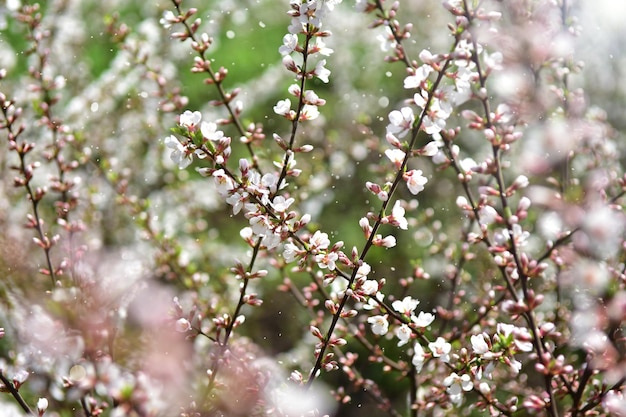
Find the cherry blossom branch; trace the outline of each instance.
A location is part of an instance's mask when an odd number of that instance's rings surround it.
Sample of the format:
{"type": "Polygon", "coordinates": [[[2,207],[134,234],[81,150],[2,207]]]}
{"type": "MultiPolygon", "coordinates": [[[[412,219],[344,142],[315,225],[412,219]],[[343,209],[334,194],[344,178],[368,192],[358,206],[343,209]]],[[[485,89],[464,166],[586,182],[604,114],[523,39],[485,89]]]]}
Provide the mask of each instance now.
{"type": "MultiPolygon", "coordinates": [[[[178,161],[181,169],[187,166],[195,154],[202,158],[209,156],[214,164],[213,168],[205,169],[202,174],[213,175],[220,172],[224,179],[239,187],[247,187],[243,180],[229,171],[225,164],[230,154],[230,138],[225,138],[222,132],[216,130],[216,125],[203,122],[199,133],[197,129],[201,119],[199,112],[186,111],[179,119],[180,128],[179,133],[186,136],[187,141],[183,147],[173,136],[167,139],[166,144],[175,150],[171,157],[178,161]],[[214,139],[217,143],[212,145],[208,138],[214,139]]],[[[173,1],[179,16],[166,12],[162,21],[166,26],[175,23],[183,23],[186,33],[171,35],[182,40],[192,39],[192,48],[199,54],[193,72],[206,72],[211,77],[206,82],[215,85],[223,100],[213,104],[226,106],[241,136],[250,137],[243,129],[238,118],[240,111],[231,107],[230,102],[239,92],[226,93],[222,86],[222,82],[227,73],[223,68],[215,74],[210,63],[204,56],[211,43],[210,38],[203,34],[200,43],[195,36],[200,23],[199,18],[190,27],[186,20],[197,12],[194,8],[183,14],[179,1],[173,1]]],[[[209,380],[206,392],[207,399],[213,392],[222,359],[228,348],[228,343],[234,327],[242,323],[239,314],[244,304],[260,305],[260,300],[256,301],[246,294],[249,280],[266,275],[265,271],[252,272],[258,254],[264,239],[258,236],[254,245],[253,254],[248,267],[244,270],[242,265],[238,264],[230,271],[243,280],[240,290],[239,300],[232,317],[224,316],[213,319],[218,331],[216,341],[219,350],[214,355],[211,367],[208,371],[209,380]],[[223,328],[225,334],[221,340],[219,336],[223,328]]],[[[252,168],[240,161],[240,170],[244,179],[249,173],[250,169],[258,166],[256,157],[251,147],[251,141],[245,141],[253,160],[252,168]]],[[[250,198],[267,212],[273,219],[280,219],[273,209],[258,196],[253,194],[250,198]]]]}
{"type": "Polygon", "coordinates": [[[16,381],[12,382],[5,376],[2,370],[0,370],[0,380],[3,384],[2,388],[9,391],[19,405],[25,413],[35,416],[36,414],[32,411],[23,398],[19,392],[19,386],[16,381]]]}
{"type": "MultiPolygon", "coordinates": [[[[387,192],[371,231],[353,270],[347,285],[348,289],[343,296],[336,310],[325,336],[321,339],[321,346],[316,353],[317,359],[305,386],[310,387],[322,366],[325,355],[324,354],[329,345],[333,343],[333,334],[336,326],[349,298],[352,296],[351,288],[355,281],[359,266],[364,262],[367,254],[374,243],[374,239],[379,228],[383,224],[382,220],[391,201],[391,198],[402,180],[409,160],[412,156],[412,152],[417,142],[419,132],[432,102],[435,92],[439,86],[452,59],[447,57],[443,63],[434,82],[427,92],[427,96],[423,111],[411,127],[411,138],[409,143],[405,148],[405,154],[397,169],[395,177],[387,192]]],[[[456,36],[454,46],[460,40],[456,36]]]]}
{"type": "Polygon", "coordinates": [[[583,408],[579,410],[574,410],[578,414],[585,415],[588,411],[592,410],[600,404],[604,400],[608,393],[623,386],[626,381],[626,378],[621,378],[620,380],[610,386],[611,387],[604,386],[601,393],[587,403],[583,408]]]}
{"type": "MultiPolygon", "coordinates": [[[[481,222],[481,216],[478,205],[469,187],[468,182],[469,178],[466,177],[466,173],[462,171],[460,167],[451,145],[451,141],[444,141],[450,163],[459,178],[464,191],[468,199],[469,207],[473,215],[473,218],[480,226],[481,222]]],[[[510,295],[516,303],[518,300],[518,296],[515,290],[515,285],[509,276],[504,265],[497,265],[505,284],[510,295]]],[[[492,247],[492,243],[487,233],[486,227],[481,227],[483,233],[480,238],[488,248],[492,247]]],[[[462,202],[461,205],[463,208],[467,209],[466,203],[462,202]]],[[[510,230],[511,236],[513,235],[510,230]]]]}
{"type": "MultiPolygon", "coordinates": [[[[523,268],[515,239],[515,235],[512,224],[510,220],[511,212],[505,192],[505,188],[500,159],[501,155],[501,144],[494,141],[492,147],[494,167],[494,176],[498,186],[500,202],[504,213],[504,221],[510,237],[510,242],[509,247],[519,275],[519,279],[525,300],[531,305],[535,297],[530,295],[528,287],[528,276],[523,268]]],[[[523,315],[528,323],[535,347],[539,360],[543,362],[545,359],[544,353],[545,347],[538,333],[538,328],[536,324],[536,319],[531,308],[523,313],[523,315]]],[[[548,411],[551,416],[558,417],[559,413],[551,384],[552,376],[548,373],[544,373],[544,379],[545,387],[549,397],[548,411]]],[[[477,53],[478,50],[475,36],[471,36],[471,40],[474,52],[472,55],[472,59],[476,66],[479,77],[479,82],[481,91],[486,91],[486,77],[484,72],[481,68],[481,63],[477,53]]],[[[493,126],[488,98],[484,96],[479,99],[483,105],[485,129],[492,130],[493,126]]],[[[469,7],[467,0],[463,0],[465,16],[471,28],[474,18],[469,7]]],[[[515,293],[509,285],[509,291],[514,298],[516,297],[515,293]]],[[[503,267],[501,267],[502,272],[504,273],[503,267]]]]}
{"type": "MultiPolygon", "coordinates": [[[[356,359],[356,355],[346,355],[339,348],[333,351],[337,355],[340,368],[349,379],[355,389],[363,388],[366,394],[370,397],[379,408],[385,410],[391,417],[400,417],[401,414],[392,407],[388,398],[384,397],[378,385],[375,381],[369,379],[365,379],[361,372],[353,366],[356,359]]],[[[310,295],[307,297],[286,277],[282,284],[279,288],[283,291],[287,291],[292,295],[299,305],[306,309],[313,322],[319,321],[319,317],[316,313],[310,295]]],[[[370,343],[360,330],[354,328],[350,333],[367,349],[374,355],[382,357],[383,362],[396,369],[400,369],[399,365],[384,355],[380,355],[375,346],[370,343]]],[[[315,274],[311,270],[310,275],[316,289],[321,295],[323,300],[332,300],[331,296],[324,288],[323,283],[318,280],[315,274]]],[[[301,383],[302,374],[295,372],[296,378],[291,377],[301,383]]],[[[345,323],[349,322],[348,317],[343,317],[345,323]]]]}
{"type": "Polygon", "coordinates": [[[19,136],[25,131],[25,124],[20,124],[16,129],[14,126],[22,113],[22,109],[15,106],[15,102],[7,98],[4,93],[0,93],[1,107],[4,121],[0,127],[7,130],[7,137],[9,144],[9,150],[15,151],[18,155],[19,159],[19,166],[14,168],[19,172],[21,176],[14,179],[14,185],[17,187],[24,187],[31,204],[32,215],[27,215],[28,220],[27,227],[35,229],[37,236],[34,240],[35,244],[42,248],[44,252],[47,268],[42,268],[41,272],[50,276],[53,285],[55,284],[57,273],[61,271],[53,267],[51,254],[51,250],[58,240],[58,237],[49,238],[44,229],[44,221],[41,217],[39,211],[39,204],[45,192],[39,188],[34,191],[30,184],[34,174],[34,170],[39,166],[38,162],[26,163],[26,156],[35,149],[35,144],[25,141],[19,142],[19,136]]]}
{"type": "MultiPolygon", "coordinates": [[[[47,147],[48,151],[43,154],[44,158],[55,163],[57,175],[50,178],[50,188],[60,194],[58,201],[55,203],[57,222],[68,233],[67,246],[68,260],[63,260],[56,271],[50,272],[52,282],[56,281],[55,276],[63,273],[64,269],[68,269],[72,281],[76,283],[75,266],[82,251],[75,247],[75,235],[86,227],[79,221],[71,221],[69,217],[71,212],[77,208],[78,202],[77,195],[73,191],[76,185],[74,181],[66,178],[69,173],[77,169],[80,163],[76,160],[66,161],[67,145],[72,143],[74,139],[68,127],[64,125],[62,121],[53,115],[52,108],[60,101],[60,96],[56,93],[65,86],[65,78],[58,76],[53,78],[50,74],[48,62],[49,49],[44,45],[44,41],[51,36],[52,32],[41,27],[41,15],[37,13],[38,5],[24,7],[18,18],[27,26],[28,32],[27,38],[33,43],[27,52],[36,57],[36,66],[29,67],[29,73],[36,84],[30,87],[41,96],[41,101],[36,104],[35,109],[39,114],[40,123],[48,129],[51,135],[50,143],[47,147]]],[[[44,187],[43,192],[47,193],[44,187]]]]}
{"type": "Polygon", "coordinates": [[[300,73],[300,93],[298,97],[298,102],[292,122],[292,127],[287,146],[283,146],[285,153],[283,160],[283,166],[279,176],[278,183],[281,184],[286,177],[289,164],[290,156],[295,144],[295,140],[300,120],[305,104],[305,89],[307,77],[306,75],[308,71],[307,65],[309,54],[309,45],[313,36],[317,34],[318,28],[311,24],[307,23],[305,33],[305,41],[301,51],[302,59],[302,64],[298,70],[300,73]]]}
{"type": "Polygon", "coordinates": [[[227,76],[228,72],[223,66],[216,72],[213,68],[211,62],[206,56],[206,52],[212,44],[212,39],[203,33],[199,39],[196,35],[200,24],[200,19],[196,19],[192,24],[187,23],[189,19],[196,14],[197,10],[193,8],[185,12],[181,9],[182,0],[171,0],[174,6],[178,15],[177,16],[170,12],[165,13],[161,23],[168,27],[174,24],[183,24],[185,31],[184,33],[173,33],[172,38],[178,38],[182,43],[188,39],[192,41],[191,47],[197,52],[197,58],[194,66],[191,72],[208,74],[209,78],[205,80],[205,83],[214,85],[219,95],[220,99],[211,104],[218,106],[222,105],[226,108],[230,118],[221,122],[225,124],[233,123],[238,133],[247,140],[244,141],[249,153],[252,158],[253,166],[258,169],[258,160],[252,147],[253,140],[265,137],[254,127],[250,130],[245,130],[240,120],[241,109],[233,107],[232,103],[239,93],[239,88],[227,93],[223,86],[223,82],[227,76]]]}
{"type": "Polygon", "coordinates": [[[394,2],[389,10],[385,9],[381,0],[375,0],[374,5],[369,7],[375,7],[378,12],[377,17],[379,18],[373,22],[371,27],[375,27],[381,25],[385,25],[389,31],[394,44],[394,57],[385,57],[388,62],[402,61],[407,68],[411,68],[412,64],[404,50],[403,41],[409,37],[412,24],[408,24],[404,28],[400,28],[400,24],[395,18],[400,5],[400,2],[394,2]]]}

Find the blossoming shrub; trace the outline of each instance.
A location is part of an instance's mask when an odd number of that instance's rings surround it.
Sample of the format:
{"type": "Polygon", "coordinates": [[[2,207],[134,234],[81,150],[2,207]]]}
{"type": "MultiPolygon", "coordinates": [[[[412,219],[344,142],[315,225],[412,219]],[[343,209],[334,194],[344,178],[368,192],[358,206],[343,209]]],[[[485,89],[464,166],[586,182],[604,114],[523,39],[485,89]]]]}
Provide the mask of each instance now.
{"type": "Polygon", "coordinates": [[[168,3],[63,1],[27,4],[12,0],[0,8],[3,34],[1,79],[2,187],[0,377],[3,415],[90,416],[508,415],[626,415],[623,323],[626,313],[625,178],[620,156],[621,135],[582,89],[585,74],[576,54],[577,36],[576,9],[565,0],[521,2],[446,0],[441,3],[319,0],[214,3],[173,0],[168,3]]]}

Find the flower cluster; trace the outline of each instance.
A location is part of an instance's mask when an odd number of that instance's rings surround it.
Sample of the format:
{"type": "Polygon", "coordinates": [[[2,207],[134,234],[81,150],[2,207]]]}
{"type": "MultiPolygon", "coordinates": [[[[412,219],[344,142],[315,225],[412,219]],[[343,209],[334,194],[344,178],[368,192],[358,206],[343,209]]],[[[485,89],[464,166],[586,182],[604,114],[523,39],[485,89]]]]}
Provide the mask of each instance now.
{"type": "Polygon", "coordinates": [[[311,60],[317,54],[327,57],[333,53],[332,49],[327,47],[323,39],[330,36],[331,32],[322,29],[324,17],[342,0],[332,0],[328,1],[310,0],[304,2],[292,0],[290,13],[292,20],[287,33],[283,38],[283,44],[279,49],[284,67],[296,75],[296,79],[300,83],[291,85],[288,89],[289,93],[298,100],[297,110],[293,110],[291,100],[287,98],[279,101],[273,108],[275,113],[282,116],[291,121],[303,121],[316,119],[320,114],[318,108],[327,102],[319,97],[313,90],[307,90],[303,88],[305,80],[315,77],[325,83],[329,82],[330,71],[325,67],[327,59],[319,59],[312,70],[311,60]],[[299,63],[292,57],[294,53],[299,55],[299,63]],[[304,37],[303,41],[300,37],[304,37]]]}
{"type": "Polygon", "coordinates": [[[217,129],[217,125],[211,122],[201,121],[202,117],[201,113],[197,111],[192,112],[188,110],[179,116],[178,128],[174,131],[185,138],[181,141],[176,136],[171,135],[163,140],[167,148],[171,149],[170,157],[172,161],[178,165],[179,169],[185,169],[193,162],[194,156],[199,159],[203,159],[209,156],[216,166],[223,166],[227,162],[231,152],[231,138],[224,135],[224,132],[217,129]]]}

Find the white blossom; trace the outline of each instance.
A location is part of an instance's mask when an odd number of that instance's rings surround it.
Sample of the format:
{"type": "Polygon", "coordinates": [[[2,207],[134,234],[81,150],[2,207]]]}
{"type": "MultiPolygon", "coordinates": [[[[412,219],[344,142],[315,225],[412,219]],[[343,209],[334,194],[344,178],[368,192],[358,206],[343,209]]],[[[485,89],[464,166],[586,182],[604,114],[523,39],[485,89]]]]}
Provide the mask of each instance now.
{"type": "Polygon", "coordinates": [[[422,170],[411,170],[403,174],[403,179],[407,182],[407,187],[412,194],[415,195],[424,190],[424,185],[428,182],[427,178],[423,176],[422,170]]]}
{"type": "Polygon", "coordinates": [[[390,123],[387,127],[387,132],[397,136],[399,138],[403,138],[412,128],[415,118],[413,111],[410,107],[404,107],[401,109],[390,112],[388,116],[390,123]]]}
{"type": "Polygon", "coordinates": [[[397,300],[392,303],[392,308],[398,312],[405,315],[410,316],[415,309],[419,303],[419,300],[413,299],[409,296],[405,296],[402,301],[397,300]]]}
{"type": "Polygon", "coordinates": [[[295,200],[294,198],[290,198],[286,199],[282,196],[276,196],[272,202],[271,205],[274,210],[279,213],[283,213],[287,211],[289,207],[295,200]]]}
{"type": "Polygon", "coordinates": [[[497,218],[498,214],[495,208],[488,205],[484,205],[479,211],[479,223],[482,225],[489,225],[494,223],[497,218]]]}
{"type": "Polygon", "coordinates": [[[435,318],[434,314],[430,313],[426,313],[422,311],[423,312],[420,312],[418,316],[412,316],[411,319],[415,324],[417,326],[421,328],[424,328],[430,325],[435,319],[435,318]]]}
{"type": "Polygon", "coordinates": [[[170,10],[165,10],[167,11],[164,11],[162,16],[163,16],[159,21],[159,22],[165,29],[169,29],[177,20],[177,18],[174,13],[170,10]]]}
{"type": "Polygon", "coordinates": [[[186,319],[184,318],[180,318],[180,319],[176,321],[175,327],[176,331],[183,333],[187,332],[187,331],[191,330],[191,326],[190,322],[186,319]]]}
{"type": "Polygon", "coordinates": [[[282,55],[287,55],[293,52],[296,48],[298,44],[298,38],[297,34],[289,33],[283,36],[283,45],[279,49],[279,53],[282,55]]]}
{"type": "Polygon", "coordinates": [[[406,155],[402,150],[398,149],[387,149],[384,153],[387,158],[395,165],[399,168],[403,161],[406,155]]]}
{"type": "Polygon", "coordinates": [[[39,398],[37,402],[37,410],[39,415],[41,416],[44,414],[48,407],[49,403],[47,399],[45,398],[39,398]]]}
{"type": "Polygon", "coordinates": [[[327,249],[330,244],[330,240],[328,238],[328,234],[321,232],[318,229],[312,236],[309,241],[310,246],[312,251],[318,249],[327,249]]]}
{"type": "Polygon", "coordinates": [[[316,106],[309,104],[305,104],[302,109],[300,116],[300,120],[313,120],[318,118],[320,114],[318,109],[317,106],[316,106]]]}
{"type": "Polygon", "coordinates": [[[412,363],[415,367],[417,372],[419,373],[422,369],[423,365],[425,361],[425,352],[423,348],[419,343],[415,343],[414,346],[414,353],[412,359],[412,363]]]}
{"type": "Polygon", "coordinates": [[[398,227],[403,230],[408,230],[408,221],[405,217],[405,210],[402,206],[400,200],[397,200],[394,205],[392,209],[392,213],[393,223],[398,227]]]}
{"type": "Polygon", "coordinates": [[[361,286],[361,291],[366,295],[371,295],[375,294],[378,290],[379,285],[377,281],[373,280],[366,280],[361,286]]]}
{"type": "Polygon", "coordinates": [[[299,253],[299,248],[294,244],[290,242],[289,242],[284,245],[283,257],[287,263],[293,262],[295,260],[299,253]]]}
{"type": "Polygon", "coordinates": [[[472,335],[470,339],[471,341],[473,352],[479,355],[483,355],[489,352],[489,347],[483,335],[481,334],[479,335],[472,335]]]}
{"type": "Polygon", "coordinates": [[[423,82],[427,79],[429,74],[433,71],[432,67],[429,65],[423,65],[416,69],[414,74],[407,76],[404,80],[404,88],[406,89],[419,88],[423,82]]]}
{"type": "Polygon", "coordinates": [[[326,253],[322,253],[315,255],[314,259],[320,268],[324,269],[328,268],[330,270],[334,270],[336,266],[335,264],[338,259],[338,254],[334,252],[330,252],[326,253]]]}
{"type": "Polygon", "coordinates": [[[367,321],[371,324],[371,328],[373,333],[380,336],[385,335],[388,331],[389,324],[387,320],[387,316],[379,315],[368,317],[367,321]]]}
{"type": "Polygon", "coordinates": [[[184,169],[188,167],[193,161],[193,154],[188,152],[187,150],[180,142],[175,136],[171,135],[164,139],[165,146],[171,149],[170,159],[179,166],[179,169],[184,169]]]}
{"type": "Polygon", "coordinates": [[[357,269],[356,275],[356,279],[366,279],[369,274],[371,271],[371,266],[365,262],[363,262],[361,266],[357,269]]]}
{"type": "Polygon", "coordinates": [[[451,402],[457,406],[461,405],[463,397],[462,394],[463,391],[470,391],[473,389],[473,385],[470,376],[466,374],[460,376],[453,372],[449,376],[444,379],[443,384],[448,387],[446,390],[450,398],[451,402]]]}
{"type": "Polygon", "coordinates": [[[217,129],[217,125],[212,122],[202,122],[200,129],[203,136],[207,139],[213,141],[217,141],[221,140],[224,136],[224,132],[217,129]]]}
{"type": "Polygon", "coordinates": [[[331,73],[331,71],[325,68],[326,62],[325,58],[324,59],[317,62],[314,72],[318,79],[325,83],[329,83],[329,77],[331,73]]]}
{"type": "Polygon", "coordinates": [[[291,110],[291,102],[289,98],[282,100],[278,101],[276,105],[273,108],[274,112],[279,115],[283,115],[284,116],[289,114],[291,110]]]}
{"type": "Polygon", "coordinates": [[[451,344],[446,342],[442,337],[438,337],[434,342],[429,342],[429,347],[434,357],[440,358],[441,361],[445,363],[449,362],[450,359],[449,354],[451,350],[451,344]]]}
{"type": "Polygon", "coordinates": [[[186,127],[190,130],[193,130],[200,123],[202,116],[200,112],[198,111],[191,112],[189,109],[179,116],[179,124],[186,127]]]}
{"type": "Polygon", "coordinates": [[[411,331],[410,327],[405,324],[401,325],[395,329],[395,334],[397,338],[398,336],[399,341],[397,345],[398,346],[402,346],[408,343],[410,339],[412,331],[411,331]]]}

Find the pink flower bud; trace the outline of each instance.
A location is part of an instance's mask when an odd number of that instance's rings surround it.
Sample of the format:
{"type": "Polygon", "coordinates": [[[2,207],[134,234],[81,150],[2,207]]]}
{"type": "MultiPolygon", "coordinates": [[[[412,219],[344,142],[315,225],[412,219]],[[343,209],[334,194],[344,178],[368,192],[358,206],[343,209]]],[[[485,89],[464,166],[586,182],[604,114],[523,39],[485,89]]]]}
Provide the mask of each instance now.
{"type": "Polygon", "coordinates": [[[317,338],[322,341],[324,340],[324,337],[319,329],[315,326],[310,326],[310,330],[311,334],[317,338]]]}
{"type": "Polygon", "coordinates": [[[184,333],[190,330],[191,330],[191,326],[190,322],[186,319],[185,318],[181,318],[176,322],[175,327],[176,331],[181,332],[179,333],[184,333]]]}
{"type": "Polygon", "coordinates": [[[20,370],[13,376],[12,381],[16,390],[19,390],[19,387],[28,379],[29,375],[29,373],[25,370],[20,370]]]}
{"type": "Polygon", "coordinates": [[[325,302],[325,306],[334,316],[338,310],[338,306],[331,300],[326,300],[325,302]]]}

